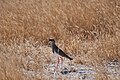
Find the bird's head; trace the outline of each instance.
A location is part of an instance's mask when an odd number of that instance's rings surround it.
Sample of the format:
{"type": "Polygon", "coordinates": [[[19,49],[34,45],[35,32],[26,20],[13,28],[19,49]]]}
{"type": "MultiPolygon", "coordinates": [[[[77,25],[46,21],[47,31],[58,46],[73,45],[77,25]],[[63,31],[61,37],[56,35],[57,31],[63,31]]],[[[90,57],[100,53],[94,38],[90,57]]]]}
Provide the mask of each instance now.
{"type": "Polygon", "coordinates": [[[55,44],[55,40],[53,39],[49,39],[49,43],[50,47],[55,44]]]}
{"type": "Polygon", "coordinates": [[[50,42],[55,42],[55,40],[53,39],[49,39],[50,42]]]}

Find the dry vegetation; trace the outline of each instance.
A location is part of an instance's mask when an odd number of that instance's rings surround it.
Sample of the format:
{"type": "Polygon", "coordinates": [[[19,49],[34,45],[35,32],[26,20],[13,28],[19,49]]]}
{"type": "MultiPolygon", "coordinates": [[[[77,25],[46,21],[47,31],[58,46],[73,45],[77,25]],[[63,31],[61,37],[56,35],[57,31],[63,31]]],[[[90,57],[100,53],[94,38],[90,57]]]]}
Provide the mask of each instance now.
{"type": "Polygon", "coordinates": [[[51,38],[55,38],[59,47],[61,47],[64,51],[68,52],[71,56],[75,58],[74,60],[74,64],[78,64],[80,63],[86,65],[90,65],[95,66],[98,73],[96,76],[96,80],[119,80],[114,78],[109,77],[105,72],[104,74],[105,68],[105,64],[110,61],[116,60],[120,62],[120,6],[120,0],[0,0],[0,80],[42,80],[46,79],[42,74],[44,67],[43,65],[51,62],[51,50],[49,50],[48,43],[48,39],[51,38]],[[36,72],[41,72],[41,73],[35,77],[30,76],[32,75],[26,75],[26,74],[24,70],[32,70],[36,72]]]}

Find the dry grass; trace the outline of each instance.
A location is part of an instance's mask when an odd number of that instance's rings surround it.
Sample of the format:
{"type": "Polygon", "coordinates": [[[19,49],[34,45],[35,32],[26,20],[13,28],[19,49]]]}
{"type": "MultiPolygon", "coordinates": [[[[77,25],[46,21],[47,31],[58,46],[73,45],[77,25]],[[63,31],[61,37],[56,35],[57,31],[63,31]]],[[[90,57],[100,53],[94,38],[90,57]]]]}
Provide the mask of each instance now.
{"type": "MultiPolygon", "coordinates": [[[[74,64],[78,64],[80,63],[86,65],[92,65],[96,67],[100,72],[105,71],[104,66],[107,61],[117,60],[120,61],[120,5],[120,1],[118,0],[1,0],[0,3],[0,76],[1,74],[0,80],[30,80],[30,79],[34,80],[45,79],[45,77],[44,76],[34,77],[30,77],[25,75],[23,71],[23,69],[28,70],[38,71],[42,72],[44,70],[43,63],[50,63],[51,60],[50,55],[50,51],[48,47],[45,45],[48,45],[48,39],[52,37],[56,39],[58,44],[63,50],[67,52],[74,57],[75,57],[74,62],[74,64]],[[30,61],[34,61],[36,63],[31,63],[30,61]]],[[[107,75],[102,74],[98,74],[96,80],[112,80],[107,75]]]]}

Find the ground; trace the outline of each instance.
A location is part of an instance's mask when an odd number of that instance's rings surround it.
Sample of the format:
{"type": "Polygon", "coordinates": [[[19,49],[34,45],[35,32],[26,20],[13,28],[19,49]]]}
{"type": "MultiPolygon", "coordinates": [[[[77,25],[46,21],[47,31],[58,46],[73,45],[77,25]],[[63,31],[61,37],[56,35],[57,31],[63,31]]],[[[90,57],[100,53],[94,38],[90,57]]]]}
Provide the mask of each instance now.
{"type": "Polygon", "coordinates": [[[0,80],[51,80],[55,79],[70,80],[76,79],[74,80],[119,80],[120,78],[120,20],[120,0],[0,0],[0,80]],[[56,60],[48,44],[49,38],[54,38],[58,47],[62,49],[66,53],[74,59],[71,61],[65,59],[62,68],[55,69],[56,60]]]}

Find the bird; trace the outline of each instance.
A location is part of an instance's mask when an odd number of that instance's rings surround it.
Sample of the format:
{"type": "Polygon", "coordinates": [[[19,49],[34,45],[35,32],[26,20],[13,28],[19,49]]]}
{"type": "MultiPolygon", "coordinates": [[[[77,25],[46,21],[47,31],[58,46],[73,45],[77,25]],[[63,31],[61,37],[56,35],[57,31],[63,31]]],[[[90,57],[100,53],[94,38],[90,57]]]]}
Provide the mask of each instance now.
{"type": "Polygon", "coordinates": [[[52,49],[53,54],[57,54],[58,56],[58,65],[60,61],[59,60],[60,57],[62,62],[63,61],[62,57],[64,57],[70,60],[72,60],[74,59],[70,57],[66,54],[59,48],[58,47],[55,43],[55,40],[53,39],[49,39],[50,45],[50,46],[52,49]]]}

